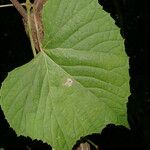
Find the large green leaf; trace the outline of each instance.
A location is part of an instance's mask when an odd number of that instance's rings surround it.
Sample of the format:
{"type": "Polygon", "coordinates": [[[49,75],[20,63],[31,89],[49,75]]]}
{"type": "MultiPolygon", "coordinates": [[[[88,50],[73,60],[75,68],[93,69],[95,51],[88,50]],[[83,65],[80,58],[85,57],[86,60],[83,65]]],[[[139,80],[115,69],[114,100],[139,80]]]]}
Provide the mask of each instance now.
{"type": "Polygon", "coordinates": [[[22,135],[29,136],[34,139],[40,139],[50,144],[56,150],[70,150],[76,140],[85,135],[100,131],[109,123],[121,124],[127,126],[126,109],[126,104],[129,94],[128,58],[125,53],[123,40],[120,35],[119,29],[115,25],[113,20],[107,13],[103,11],[97,0],[48,0],[45,5],[42,16],[44,25],[45,36],[42,44],[44,51],[39,53],[32,61],[25,65],[12,71],[8,76],[2,85],[0,103],[7,119],[11,126],[14,128],[18,135],[22,135]]]}
{"type": "Polygon", "coordinates": [[[63,149],[66,150],[70,150],[74,143],[78,139],[82,136],[95,132],[99,132],[105,125],[111,122],[116,123],[122,123],[126,122],[124,109],[120,109],[117,105],[122,105],[119,101],[114,108],[110,108],[110,106],[105,104],[105,98],[100,99],[78,82],[74,78],[68,74],[58,65],[54,62],[42,51],[36,58],[29,63],[19,68],[14,70],[7,78],[4,83],[1,92],[1,104],[6,116],[6,117],[10,124],[16,131],[20,135],[30,136],[35,139],[41,139],[46,142],[50,144],[57,150],[63,149]]]}

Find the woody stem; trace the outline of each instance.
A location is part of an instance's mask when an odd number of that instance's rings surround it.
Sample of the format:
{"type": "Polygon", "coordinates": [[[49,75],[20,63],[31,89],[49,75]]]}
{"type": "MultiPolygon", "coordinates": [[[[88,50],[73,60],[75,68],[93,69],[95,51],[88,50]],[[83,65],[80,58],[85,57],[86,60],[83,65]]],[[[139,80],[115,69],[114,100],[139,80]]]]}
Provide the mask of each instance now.
{"type": "Polygon", "coordinates": [[[26,11],[20,3],[16,0],[10,0],[15,7],[24,19],[26,19],[27,15],[26,17],[26,11]]]}
{"type": "Polygon", "coordinates": [[[30,0],[26,0],[27,16],[27,17],[28,31],[29,37],[31,44],[31,46],[34,57],[36,56],[36,51],[33,39],[32,32],[31,19],[30,12],[31,14],[30,9],[31,11],[31,5],[30,0]]]}

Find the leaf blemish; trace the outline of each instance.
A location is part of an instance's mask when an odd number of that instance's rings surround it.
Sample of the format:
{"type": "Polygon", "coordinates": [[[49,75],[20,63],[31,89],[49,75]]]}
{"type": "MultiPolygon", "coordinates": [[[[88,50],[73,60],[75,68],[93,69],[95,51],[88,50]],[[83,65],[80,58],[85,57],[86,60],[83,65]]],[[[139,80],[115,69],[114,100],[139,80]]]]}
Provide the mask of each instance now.
{"type": "Polygon", "coordinates": [[[73,82],[74,81],[70,78],[67,78],[67,79],[64,85],[68,87],[72,86],[73,82]]]}

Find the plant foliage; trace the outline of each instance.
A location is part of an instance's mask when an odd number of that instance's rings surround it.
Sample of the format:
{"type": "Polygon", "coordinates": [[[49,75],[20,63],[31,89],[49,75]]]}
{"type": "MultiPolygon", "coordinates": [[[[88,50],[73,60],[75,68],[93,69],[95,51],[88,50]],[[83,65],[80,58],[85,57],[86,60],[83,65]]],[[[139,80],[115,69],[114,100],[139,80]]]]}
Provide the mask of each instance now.
{"type": "Polygon", "coordinates": [[[42,19],[44,27],[44,38],[42,42],[42,51],[37,54],[35,58],[28,63],[10,72],[3,83],[0,93],[0,103],[6,117],[11,127],[15,129],[16,133],[19,135],[29,136],[34,139],[39,139],[51,145],[56,150],[70,150],[73,145],[81,136],[99,132],[109,123],[120,124],[127,126],[126,109],[126,104],[129,94],[129,89],[128,58],[125,53],[124,48],[124,41],[121,36],[118,28],[114,23],[113,19],[102,9],[97,0],[48,0],[45,4],[42,13],[42,19]]]}

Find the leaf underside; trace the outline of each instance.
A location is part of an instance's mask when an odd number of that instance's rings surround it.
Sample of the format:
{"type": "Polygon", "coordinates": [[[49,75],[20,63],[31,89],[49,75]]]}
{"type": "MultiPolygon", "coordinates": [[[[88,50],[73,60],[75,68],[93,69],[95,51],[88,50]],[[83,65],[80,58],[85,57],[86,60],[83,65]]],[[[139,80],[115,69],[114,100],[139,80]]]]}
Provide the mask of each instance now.
{"type": "Polygon", "coordinates": [[[44,51],[39,53],[32,61],[25,65],[16,69],[9,74],[2,86],[0,94],[1,94],[0,104],[9,123],[14,128],[18,135],[29,136],[34,139],[40,139],[49,144],[56,150],[70,150],[76,140],[83,136],[96,132],[100,132],[108,123],[121,124],[127,126],[126,109],[126,104],[129,94],[128,58],[127,57],[124,50],[124,42],[120,35],[119,29],[117,28],[109,14],[103,11],[97,0],[48,0],[45,5],[43,11],[43,19],[45,35],[42,45],[44,51]]]}

